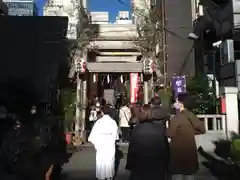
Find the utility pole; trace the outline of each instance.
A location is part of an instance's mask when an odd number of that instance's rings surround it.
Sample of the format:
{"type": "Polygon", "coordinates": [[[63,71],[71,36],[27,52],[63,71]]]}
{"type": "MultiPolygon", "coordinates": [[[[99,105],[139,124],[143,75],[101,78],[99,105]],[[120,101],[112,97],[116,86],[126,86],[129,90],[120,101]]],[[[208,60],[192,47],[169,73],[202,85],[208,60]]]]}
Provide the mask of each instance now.
{"type": "Polygon", "coordinates": [[[148,104],[148,103],[149,99],[148,101],[149,95],[149,85],[148,80],[147,82],[145,75],[144,77],[144,89],[143,87],[144,91],[144,104],[148,104]]]}
{"type": "MultiPolygon", "coordinates": [[[[85,64],[86,60],[86,53],[85,51],[81,52],[82,51],[78,50],[76,56],[77,54],[77,57],[75,61],[75,65],[77,77],[76,80],[77,85],[76,96],[76,114],[75,130],[75,134],[77,138],[77,145],[80,143],[82,143],[84,139],[84,136],[81,136],[83,131],[85,130],[84,123],[83,123],[85,120],[85,115],[83,116],[83,108],[85,103],[86,105],[86,97],[84,97],[83,91],[84,87],[86,90],[86,84],[83,88],[84,83],[83,82],[83,77],[85,77],[86,68],[85,64]]],[[[85,110],[84,113],[85,114],[85,110]]]]}
{"type": "Polygon", "coordinates": [[[163,57],[162,55],[163,59],[163,69],[164,73],[163,71],[164,81],[164,87],[166,90],[167,82],[167,57],[166,50],[167,44],[166,33],[165,29],[166,21],[166,15],[165,10],[166,12],[165,4],[165,0],[162,0],[161,3],[161,18],[162,16],[161,25],[162,27],[160,28],[162,33],[162,47],[163,57]]]}
{"type": "Polygon", "coordinates": [[[217,112],[216,99],[216,87],[217,89],[216,84],[216,51],[214,48],[212,56],[213,57],[212,62],[213,69],[212,67],[213,75],[213,104],[217,112]]]}

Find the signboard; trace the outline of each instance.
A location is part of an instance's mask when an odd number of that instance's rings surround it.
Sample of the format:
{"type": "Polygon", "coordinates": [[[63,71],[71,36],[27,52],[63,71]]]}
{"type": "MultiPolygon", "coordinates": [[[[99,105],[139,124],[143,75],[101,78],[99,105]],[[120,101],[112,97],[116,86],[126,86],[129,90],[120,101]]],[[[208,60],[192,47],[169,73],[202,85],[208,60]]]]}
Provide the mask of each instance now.
{"type": "Polygon", "coordinates": [[[35,15],[35,6],[34,1],[4,1],[5,3],[8,7],[8,12],[9,16],[31,16],[35,15]]]}
{"type": "Polygon", "coordinates": [[[114,99],[115,101],[114,94],[114,90],[112,89],[104,89],[104,98],[106,101],[108,103],[112,105],[114,104],[114,99]]]}
{"type": "Polygon", "coordinates": [[[86,71],[86,60],[83,58],[76,58],[75,61],[75,65],[76,71],[77,73],[84,74],[86,71]]]}
{"type": "Polygon", "coordinates": [[[176,76],[172,78],[172,87],[176,98],[179,94],[184,93],[186,92],[186,76],[176,76]]]}
{"type": "Polygon", "coordinates": [[[149,75],[153,73],[153,66],[154,68],[153,64],[153,60],[147,58],[143,60],[143,70],[144,74],[149,75]]]}
{"type": "Polygon", "coordinates": [[[226,114],[226,98],[224,97],[222,97],[220,98],[221,102],[220,100],[221,104],[221,112],[222,114],[226,114]]]}

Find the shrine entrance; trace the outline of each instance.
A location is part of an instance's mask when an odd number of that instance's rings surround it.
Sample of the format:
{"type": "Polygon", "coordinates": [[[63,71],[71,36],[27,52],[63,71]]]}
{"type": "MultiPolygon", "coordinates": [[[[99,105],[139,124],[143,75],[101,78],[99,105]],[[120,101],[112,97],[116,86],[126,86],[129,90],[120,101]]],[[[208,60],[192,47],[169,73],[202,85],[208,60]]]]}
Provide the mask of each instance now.
{"type": "MultiPolygon", "coordinates": [[[[114,106],[115,106],[118,98],[123,97],[130,103],[131,101],[131,97],[133,93],[131,93],[131,84],[133,84],[133,80],[131,80],[131,76],[129,75],[132,73],[89,73],[88,84],[89,85],[88,90],[88,99],[92,99],[96,97],[101,98],[99,97],[103,97],[107,102],[108,103],[114,106]]],[[[137,97],[138,101],[142,98],[143,98],[143,89],[141,85],[141,82],[136,82],[140,85],[137,85],[138,89],[139,90],[136,91],[137,95],[133,95],[137,97]]],[[[142,73],[137,73],[140,81],[140,74],[142,73]]]]}

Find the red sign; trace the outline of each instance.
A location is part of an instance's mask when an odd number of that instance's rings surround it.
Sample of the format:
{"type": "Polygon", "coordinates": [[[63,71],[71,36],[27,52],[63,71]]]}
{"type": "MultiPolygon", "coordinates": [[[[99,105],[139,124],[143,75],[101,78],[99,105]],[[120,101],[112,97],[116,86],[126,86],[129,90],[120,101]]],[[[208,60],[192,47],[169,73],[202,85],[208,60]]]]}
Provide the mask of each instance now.
{"type": "Polygon", "coordinates": [[[140,78],[138,73],[130,73],[130,102],[132,103],[136,103],[138,98],[139,84],[139,78],[140,78]]]}
{"type": "Polygon", "coordinates": [[[85,73],[86,71],[86,62],[85,61],[81,61],[81,73],[85,73]]]}
{"type": "Polygon", "coordinates": [[[226,114],[226,98],[224,97],[219,98],[221,99],[221,112],[222,114],[226,114]]]}

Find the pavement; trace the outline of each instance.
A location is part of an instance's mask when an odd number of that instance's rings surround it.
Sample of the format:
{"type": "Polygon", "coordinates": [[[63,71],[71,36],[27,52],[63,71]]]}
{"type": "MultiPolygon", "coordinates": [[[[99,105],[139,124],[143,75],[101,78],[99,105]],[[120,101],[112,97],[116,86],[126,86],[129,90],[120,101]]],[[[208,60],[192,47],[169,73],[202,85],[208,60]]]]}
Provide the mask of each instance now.
{"type": "MultiPolygon", "coordinates": [[[[60,180],[96,180],[95,175],[95,151],[93,147],[89,145],[85,145],[87,146],[80,147],[78,152],[74,153],[70,159],[69,158],[69,162],[64,165],[60,180]]],[[[125,168],[126,161],[127,145],[122,145],[121,144],[120,149],[124,156],[123,157],[120,161],[120,164],[118,168],[117,175],[115,180],[127,180],[129,175],[129,173],[125,168]]],[[[200,169],[196,175],[195,180],[216,180],[216,178],[212,176],[209,170],[200,163],[200,169]]],[[[204,162],[205,160],[204,158],[200,156],[199,158],[200,162],[204,162]]]]}

